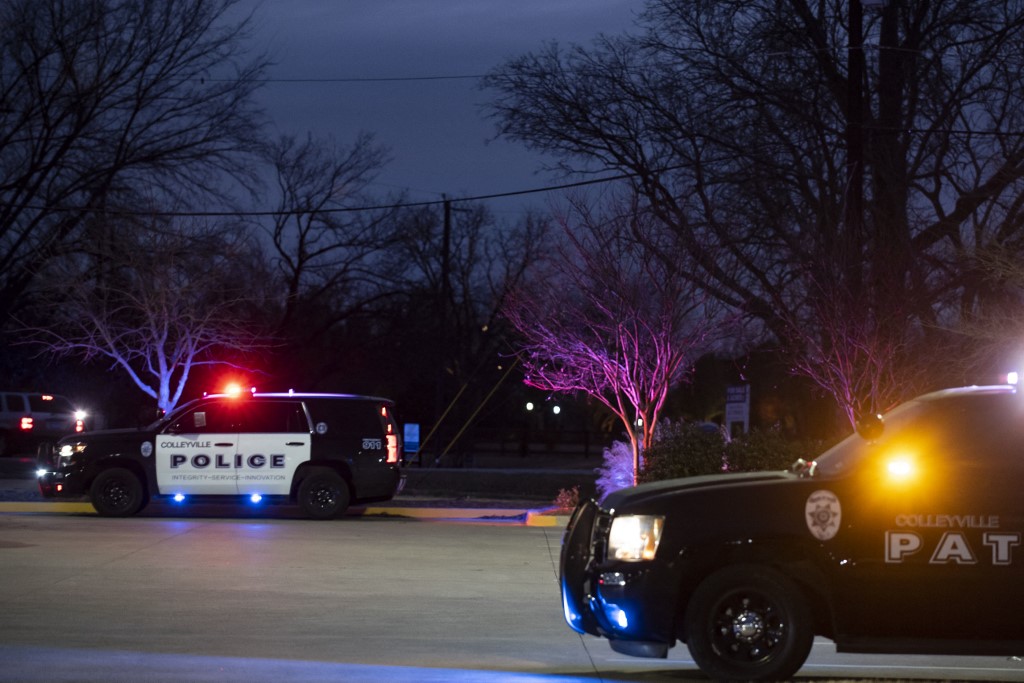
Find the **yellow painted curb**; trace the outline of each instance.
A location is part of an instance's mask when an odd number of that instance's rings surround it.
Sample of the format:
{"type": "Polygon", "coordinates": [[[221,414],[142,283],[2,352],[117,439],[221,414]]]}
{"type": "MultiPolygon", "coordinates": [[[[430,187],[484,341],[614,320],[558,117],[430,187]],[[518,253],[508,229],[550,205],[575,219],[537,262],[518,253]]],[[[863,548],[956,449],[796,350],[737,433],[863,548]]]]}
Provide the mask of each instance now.
{"type": "Polygon", "coordinates": [[[356,508],[352,509],[347,513],[365,516],[375,515],[403,516],[430,519],[480,519],[485,518],[504,519],[528,516],[528,511],[521,509],[482,508],[408,507],[385,507],[373,506],[360,509],[356,508]]]}
{"type": "Polygon", "coordinates": [[[530,510],[527,514],[526,525],[536,527],[563,527],[567,525],[569,517],[568,515],[557,515],[545,514],[530,510]]]}
{"type": "Polygon", "coordinates": [[[25,512],[48,513],[91,513],[95,514],[95,510],[91,504],[86,502],[0,502],[0,512],[25,512]]]}
{"type": "MultiPolygon", "coordinates": [[[[569,516],[545,514],[541,511],[521,509],[493,508],[463,508],[427,507],[371,506],[351,508],[347,514],[353,516],[386,516],[407,517],[420,519],[492,521],[510,522],[515,521],[527,526],[538,527],[551,527],[566,526],[569,516]]],[[[51,513],[96,514],[95,510],[89,502],[0,502],[0,513],[51,513]]]]}

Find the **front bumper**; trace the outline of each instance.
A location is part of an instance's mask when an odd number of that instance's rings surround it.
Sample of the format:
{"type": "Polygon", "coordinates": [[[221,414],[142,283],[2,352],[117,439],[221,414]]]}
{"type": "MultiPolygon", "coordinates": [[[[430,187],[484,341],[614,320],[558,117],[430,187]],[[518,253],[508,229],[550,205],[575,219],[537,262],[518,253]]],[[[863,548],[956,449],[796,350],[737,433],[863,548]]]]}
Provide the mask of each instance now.
{"type": "Polygon", "coordinates": [[[42,471],[37,477],[40,493],[44,498],[53,498],[64,499],[79,498],[87,494],[81,477],[72,472],[52,471],[42,471]]]}
{"type": "Polygon", "coordinates": [[[677,590],[663,563],[651,562],[638,563],[606,562],[604,556],[609,517],[602,512],[593,500],[577,506],[565,530],[560,561],[560,581],[564,618],[573,631],[609,638],[613,650],[629,655],[647,657],[664,657],[675,642],[673,627],[677,590]]]}

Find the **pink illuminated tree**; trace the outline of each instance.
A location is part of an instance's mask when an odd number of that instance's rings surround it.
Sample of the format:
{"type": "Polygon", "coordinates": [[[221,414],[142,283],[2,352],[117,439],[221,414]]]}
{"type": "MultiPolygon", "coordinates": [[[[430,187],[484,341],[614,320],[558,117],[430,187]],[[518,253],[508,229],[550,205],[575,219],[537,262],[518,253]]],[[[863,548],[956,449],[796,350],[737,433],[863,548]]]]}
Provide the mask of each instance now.
{"type": "Polygon", "coordinates": [[[707,298],[681,278],[673,261],[640,244],[630,235],[649,228],[637,214],[601,219],[577,203],[573,216],[560,219],[565,239],[547,276],[511,295],[504,312],[520,336],[518,354],[528,385],[552,392],[585,394],[598,400],[620,419],[632,448],[635,483],[644,445],[651,442],[669,390],[686,378],[700,352],[707,349],[722,323],[707,298]]]}

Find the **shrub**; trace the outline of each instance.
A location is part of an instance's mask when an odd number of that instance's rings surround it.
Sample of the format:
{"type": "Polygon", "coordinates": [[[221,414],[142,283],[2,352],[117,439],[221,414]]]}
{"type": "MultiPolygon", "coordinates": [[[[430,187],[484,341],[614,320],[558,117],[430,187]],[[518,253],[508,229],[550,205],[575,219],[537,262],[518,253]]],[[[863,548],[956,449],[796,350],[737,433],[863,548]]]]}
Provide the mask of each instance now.
{"type": "Polygon", "coordinates": [[[813,459],[820,451],[818,445],[811,442],[802,442],[789,439],[776,430],[756,430],[731,440],[726,449],[726,457],[729,471],[764,471],[788,469],[798,458],[813,459]]]}
{"type": "Polygon", "coordinates": [[[657,438],[644,453],[644,462],[640,474],[639,481],[644,482],[717,473],[721,473],[725,465],[726,442],[721,432],[709,430],[705,425],[684,422],[674,423],[664,421],[659,428],[657,438]]]}
{"type": "Polygon", "coordinates": [[[602,466],[597,469],[598,477],[596,484],[599,495],[599,500],[603,500],[614,491],[633,486],[633,456],[631,447],[629,443],[616,441],[608,448],[604,449],[603,455],[604,461],[602,466]]]}
{"type": "Polygon", "coordinates": [[[561,511],[572,511],[578,506],[580,498],[580,493],[579,486],[575,486],[570,489],[560,489],[553,503],[556,510],[561,511]]]}
{"type": "Polygon", "coordinates": [[[666,423],[659,433],[658,440],[644,452],[644,464],[639,477],[639,481],[655,481],[667,479],[728,472],[765,471],[786,469],[799,458],[812,459],[822,450],[820,443],[790,440],[775,430],[757,430],[729,439],[720,431],[709,430],[706,425],[690,423],[666,423]]]}

